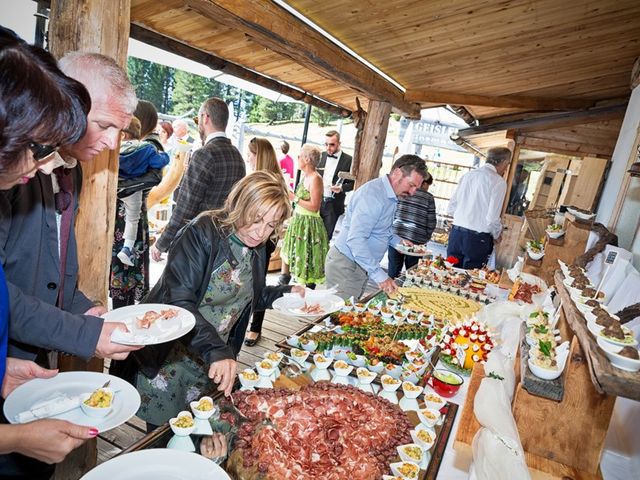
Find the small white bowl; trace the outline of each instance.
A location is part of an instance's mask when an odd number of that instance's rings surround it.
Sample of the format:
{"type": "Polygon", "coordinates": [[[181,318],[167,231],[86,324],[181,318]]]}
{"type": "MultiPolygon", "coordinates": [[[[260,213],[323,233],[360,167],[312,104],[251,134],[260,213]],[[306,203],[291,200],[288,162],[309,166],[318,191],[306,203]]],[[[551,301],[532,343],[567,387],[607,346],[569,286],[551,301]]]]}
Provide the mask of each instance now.
{"type": "Polygon", "coordinates": [[[614,345],[599,337],[597,340],[598,345],[603,351],[613,366],[622,370],[632,372],[636,372],[640,370],[640,361],[619,355],[619,352],[625,347],[617,345],[614,345]]]}
{"type": "Polygon", "coordinates": [[[402,367],[399,365],[390,364],[386,364],[385,367],[384,372],[389,375],[395,379],[399,379],[401,374],[402,374],[402,367]],[[393,367],[391,368],[388,367],[393,367]]]}
{"type": "Polygon", "coordinates": [[[333,366],[334,370],[336,374],[336,375],[345,377],[349,375],[353,369],[354,368],[352,365],[348,365],[344,368],[344,361],[338,361],[333,364],[333,366]]]}
{"type": "Polygon", "coordinates": [[[208,419],[213,416],[216,412],[216,407],[213,403],[212,398],[208,396],[204,396],[198,401],[194,401],[190,402],[190,407],[195,417],[201,419],[208,419]],[[212,408],[208,410],[201,410],[197,408],[202,400],[208,400],[211,404],[212,408]]]}
{"type": "Polygon", "coordinates": [[[358,367],[356,370],[356,374],[360,383],[364,385],[372,383],[373,381],[376,377],[376,373],[372,372],[367,369],[363,367],[358,367]]]}
{"type": "Polygon", "coordinates": [[[379,374],[384,371],[384,362],[380,361],[374,365],[371,364],[369,359],[368,359],[365,365],[366,368],[371,371],[377,373],[375,374],[379,374]]]}
{"type": "Polygon", "coordinates": [[[321,370],[326,370],[330,366],[333,361],[333,359],[324,355],[319,354],[315,354],[313,357],[314,362],[316,367],[317,368],[321,370]]]}
{"type": "Polygon", "coordinates": [[[434,392],[429,390],[424,390],[424,400],[426,408],[439,411],[446,403],[444,399],[441,396],[434,392]]]}
{"type": "Polygon", "coordinates": [[[436,437],[436,433],[433,429],[422,424],[420,424],[414,428],[416,429],[410,431],[411,436],[414,442],[421,446],[426,452],[434,445],[436,437]],[[420,431],[426,432],[429,436],[432,441],[428,442],[424,439],[420,437],[420,431]]]}
{"type": "Polygon", "coordinates": [[[423,391],[423,387],[415,385],[414,383],[407,381],[402,382],[402,387],[405,397],[409,399],[414,399],[418,397],[423,391]]]}
{"type": "Polygon", "coordinates": [[[291,346],[297,348],[299,345],[299,337],[296,335],[291,335],[286,339],[286,343],[291,346]]]}
{"type": "Polygon", "coordinates": [[[439,411],[427,408],[418,410],[418,416],[422,424],[423,424],[429,427],[433,427],[440,419],[441,415],[439,411]]]}
{"type": "Polygon", "coordinates": [[[187,411],[180,411],[176,417],[170,419],[169,422],[171,428],[175,435],[180,436],[186,436],[190,435],[196,429],[195,422],[191,413],[187,411]],[[193,422],[193,425],[189,427],[180,427],[175,425],[178,419],[185,416],[190,418],[193,422]]]}
{"type": "Polygon", "coordinates": [[[352,354],[354,355],[348,354],[348,363],[356,367],[364,367],[366,364],[366,358],[364,355],[352,354]]]}
{"type": "Polygon", "coordinates": [[[263,360],[256,362],[255,361],[255,365],[259,375],[267,377],[272,375],[276,367],[275,363],[269,360],[263,359],[263,360]]]}
{"type": "Polygon", "coordinates": [[[536,260],[537,260],[541,259],[544,255],[544,250],[543,250],[540,252],[535,252],[527,248],[527,253],[531,259],[536,260]]]}
{"type": "Polygon", "coordinates": [[[291,358],[298,363],[302,365],[304,365],[305,361],[306,361],[310,354],[310,352],[305,350],[301,350],[296,348],[292,348],[294,349],[291,349],[291,358]]]}
{"type": "Polygon", "coordinates": [[[389,375],[385,374],[381,376],[381,385],[384,391],[389,392],[393,392],[397,390],[400,386],[402,382],[400,380],[396,379],[389,375]],[[391,381],[393,383],[386,383],[391,381]]]}
{"type": "Polygon", "coordinates": [[[112,394],[110,406],[104,407],[93,407],[85,404],[85,401],[89,399],[93,392],[86,394],[82,399],[81,404],[80,402],[81,409],[87,416],[95,418],[102,418],[107,416],[113,409],[113,403],[115,399],[115,395],[112,389],[108,388],[101,388],[97,390],[101,390],[112,394]]]}
{"type": "Polygon", "coordinates": [[[393,316],[393,312],[391,308],[386,306],[381,309],[380,314],[384,319],[391,319],[393,316]]]}
{"type": "Polygon", "coordinates": [[[418,375],[414,372],[405,370],[401,373],[400,378],[401,381],[416,384],[418,383],[419,379],[418,375]]]}
{"type": "Polygon", "coordinates": [[[312,352],[315,351],[317,347],[317,343],[312,340],[310,340],[305,343],[302,341],[300,341],[300,345],[304,351],[312,352]]]}
{"type": "Polygon", "coordinates": [[[396,462],[389,465],[394,475],[399,476],[404,479],[413,480],[418,479],[420,469],[418,464],[414,462],[396,462]],[[410,469],[410,473],[404,476],[399,470],[404,466],[408,466],[410,469]]]}
{"type": "Polygon", "coordinates": [[[558,231],[546,230],[547,235],[551,238],[553,239],[557,239],[561,237],[565,234],[565,231],[563,230],[558,231]]]}
{"type": "Polygon", "coordinates": [[[366,311],[367,307],[365,304],[361,303],[355,303],[354,306],[353,305],[355,311],[359,313],[362,313],[366,311]]]}
{"type": "Polygon", "coordinates": [[[529,368],[534,375],[539,378],[546,380],[553,380],[558,378],[562,374],[563,368],[558,368],[560,367],[559,363],[555,369],[547,369],[539,366],[533,363],[533,359],[529,358],[528,363],[529,368]]]}
{"type": "Polygon", "coordinates": [[[248,388],[252,388],[256,386],[260,380],[259,377],[253,369],[245,369],[238,374],[241,383],[243,387],[248,388]],[[252,376],[254,375],[256,376],[255,380],[248,377],[252,376]]]}
{"type": "Polygon", "coordinates": [[[420,463],[424,457],[425,451],[421,445],[416,443],[412,443],[410,444],[406,444],[396,447],[398,454],[403,462],[407,462],[420,463]],[[409,454],[408,450],[416,450],[416,454],[419,454],[419,458],[415,458],[409,454]]]}
{"type": "Polygon", "coordinates": [[[265,352],[264,357],[266,359],[271,361],[277,365],[281,362],[284,356],[284,354],[280,352],[265,352]]]}

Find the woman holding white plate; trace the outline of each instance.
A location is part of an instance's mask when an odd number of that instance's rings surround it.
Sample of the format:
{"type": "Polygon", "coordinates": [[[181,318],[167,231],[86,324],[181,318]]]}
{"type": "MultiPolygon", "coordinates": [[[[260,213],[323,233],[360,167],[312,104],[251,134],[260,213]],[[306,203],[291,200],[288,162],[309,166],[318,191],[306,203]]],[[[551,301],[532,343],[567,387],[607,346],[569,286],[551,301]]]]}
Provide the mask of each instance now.
{"type": "Polygon", "coordinates": [[[134,355],[140,368],[136,376],[136,385],[142,397],[142,406],[138,413],[150,426],[163,424],[192,400],[212,391],[215,383],[226,395],[230,394],[236,375],[236,357],[241,348],[251,312],[271,308],[272,302],[286,292],[293,291],[303,295],[304,287],[276,286],[265,286],[265,243],[281,226],[290,213],[287,189],[281,177],[266,171],[257,171],[239,181],[232,190],[222,209],[203,213],[189,223],[171,246],[166,267],[160,280],[146,298],[145,302],[170,304],[186,308],[197,318],[194,330],[177,341],[145,348],[134,355]]]}

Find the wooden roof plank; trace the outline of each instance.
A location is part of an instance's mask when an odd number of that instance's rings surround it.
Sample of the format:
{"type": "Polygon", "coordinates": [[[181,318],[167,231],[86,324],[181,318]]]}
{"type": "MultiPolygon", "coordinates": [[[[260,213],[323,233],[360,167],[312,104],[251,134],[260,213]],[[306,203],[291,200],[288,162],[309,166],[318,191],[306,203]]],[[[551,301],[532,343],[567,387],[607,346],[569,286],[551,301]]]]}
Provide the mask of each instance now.
{"type": "Polygon", "coordinates": [[[588,108],[593,106],[595,101],[586,99],[548,98],[533,97],[510,95],[497,96],[477,95],[452,92],[445,92],[426,89],[408,89],[405,93],[405,98],[409,101],[422,103],[423,102],[437,103],[459,105],[475,105],[504,108],[520,108],[534,110],[564,110],[588,108]]]}
{"type": "Polygon", "coordinates": [[[203,15],[246,32],[258,43],[298,62],[317,72],[338,82],[344,82],[368,96],[390,102],[395,109],[408,116],[419,117],[419,105],[405,102],[401,90],[394,86],[321,35],[273,3],[256,0],[243,1],[233,0],[188,0],[188,6],[203,15]]]}

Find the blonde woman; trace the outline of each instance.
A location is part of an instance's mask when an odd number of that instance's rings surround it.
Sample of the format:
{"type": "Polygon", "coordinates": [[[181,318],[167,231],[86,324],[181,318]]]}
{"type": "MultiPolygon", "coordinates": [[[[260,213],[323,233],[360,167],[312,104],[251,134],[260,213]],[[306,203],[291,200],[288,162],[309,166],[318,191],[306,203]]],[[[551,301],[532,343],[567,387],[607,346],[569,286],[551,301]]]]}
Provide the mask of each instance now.
{"type": "Polygon", "coordinates": [[[319,213],[323,194],[323,179],[316,169],[319,163],[321,154],[317,147],[310,145],[304,145],[298,157],[298,168],[302,171],[302,176],[295,193],[289,191],[289,197],[296,204],[293,216],[283,240],[282,255],[283,259],[289,266],[291,275],[295,277],[298,282],[314,288],[316,283],[324,283],[325,279],[324,266],[326,255],[328,251],[328,240],[327,233],[319,213]]]}
{"type": "Polygon", "coordinates": [[[265,242],[275,232],[279,231],[283,222],[290,214],[290,206],[286,187],[281,177],[266,171],[257,171],[243,178],[233,188],[222,209],[203,213],[189,223],[171,246],[166,267],[160,280],[146,298],[144,302],[173,304],[187,309],[196,316],[196,326],[192,332],[176,342],[154,346],[140,351],[136,358],[141,367],[135,382],[143,400],[138,415],[152,426],[164,423],[193,400],[212,391],[214,382],[227,395],[231,392],[237,369],[236,357],[241,348],[251,312],[270,308],[273,301],[286,292],[293,291],[304,295],[303,287],[273,287],[264,285],[265,253],[265,242]]]}
{"type": "MultiPolygon", "coordinates": [[[[281,170],[277,161],[275,150],[271,144],[267,139],[258,137],[253,137],[248,144],[247,155],[247,160],[249,167],[252,171],[269,171],[275,175],[283,178],[283,184],[284,180],[281,170]]],[[[263,320],[265,315],[264,311],[253,312],[251,323],[244,342],[248,346],[255,346],[260,339],[263,320]]],[[[272,239],[268,239],[265,244],[266,256],[264,275],[265,281],[271,257],[276,248],[276,244],[272,239]]]]}

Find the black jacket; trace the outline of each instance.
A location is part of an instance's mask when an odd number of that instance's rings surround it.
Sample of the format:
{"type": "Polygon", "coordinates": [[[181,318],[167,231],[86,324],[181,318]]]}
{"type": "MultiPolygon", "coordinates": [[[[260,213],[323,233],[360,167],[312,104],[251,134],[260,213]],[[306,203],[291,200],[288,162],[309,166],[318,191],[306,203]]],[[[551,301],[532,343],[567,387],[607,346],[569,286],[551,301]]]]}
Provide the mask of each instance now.
{"type": "MultiPolygon", "coordinates": [[[[353,190],[354,186],[354,182],[350,180],[345,180],[342,186],[342,192],[336,194],[332,203],[337,218],[345,212],[345,203],[346,193],[353,190]]],[[[332,186],[337,183],[339,178],[338,174],[341,172],[349,173],[351,168],[352,157],[344,152],[342,152],[332,179],[332,186]]],[[[321,153],[321,158],[317,169],[320,175],[323,176],[327,158],[327,151],[321,153]]]]}
{"type": "MultiPolygon", "coordinates": [[[[175,305],[189,310],[196,318],[196,325],[192,331],[180,339],[188,349],[208,364],[225,359],[235,359],[241,348],[251,311],[261,311],[271,307],[272,302],[286,292],[291,290],[290,286],[275,287],[265,286],[265,269],[266,257],[264,244],[252,250],[253,292],[253,302],[245,306],[238,321],[232,330],[227,343],[222,340],[216,330],[200,313],[198,308],[208,287],[212,272],[226,260],[234,267],[238,262],[234,257],[226,240],[230,233],[219,230],[209,215],[200,215],[194,219],[181,230],[170,248],[167,265],[159,281],[143,301],[143,303],[162,303],[175,305]]],[[[155,376],[173,347],[173,342],[153,346],[149,346],[132,354],[138,363],[141,372],[150,378],[155,376]]]]}

